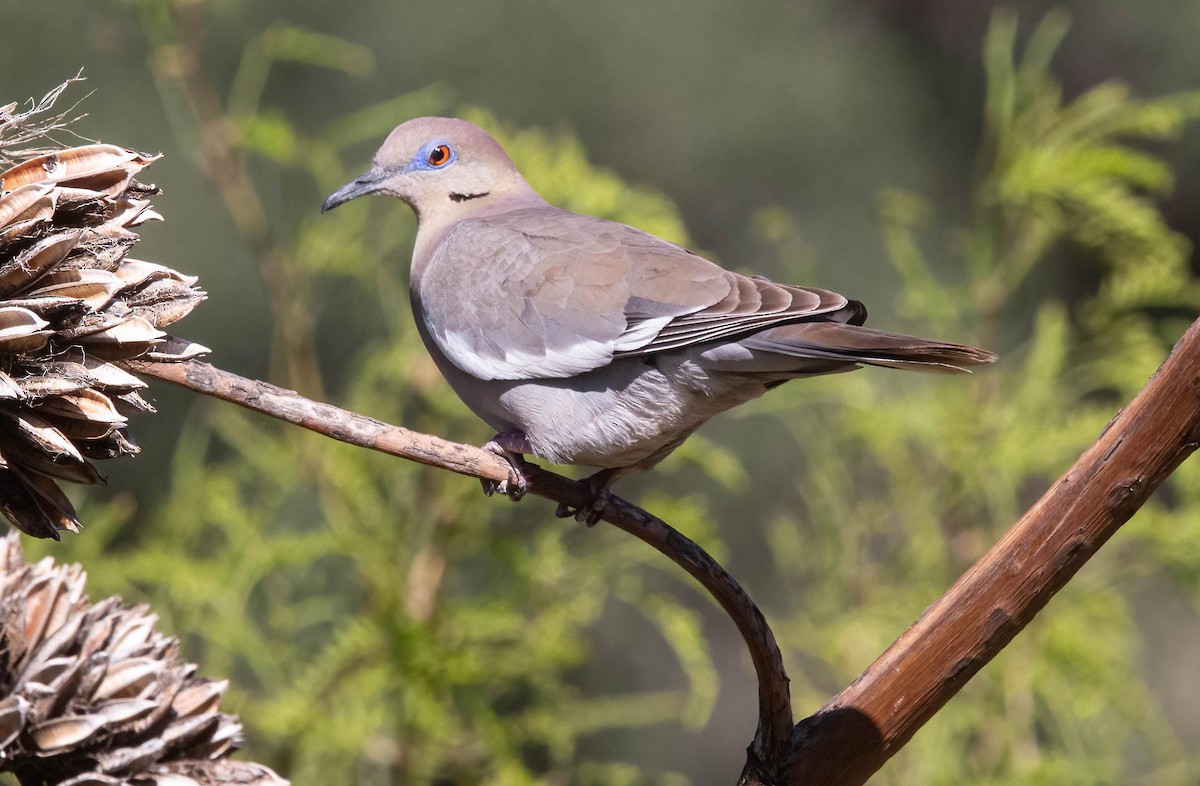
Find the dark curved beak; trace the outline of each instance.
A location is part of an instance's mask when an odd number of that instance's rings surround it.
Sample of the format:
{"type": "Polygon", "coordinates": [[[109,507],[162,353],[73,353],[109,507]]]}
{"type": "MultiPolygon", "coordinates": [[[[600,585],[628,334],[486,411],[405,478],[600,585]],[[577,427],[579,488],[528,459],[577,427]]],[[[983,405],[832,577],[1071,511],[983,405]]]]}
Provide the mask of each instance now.
{"type": "Polygon", "coordinates": [[[329,195],[322,205],[320,212],[324,213],[358,197],[375,193],[379,191],[383,182],[387,177],[387,172],[373,168],[367,172],[329,195]]]}

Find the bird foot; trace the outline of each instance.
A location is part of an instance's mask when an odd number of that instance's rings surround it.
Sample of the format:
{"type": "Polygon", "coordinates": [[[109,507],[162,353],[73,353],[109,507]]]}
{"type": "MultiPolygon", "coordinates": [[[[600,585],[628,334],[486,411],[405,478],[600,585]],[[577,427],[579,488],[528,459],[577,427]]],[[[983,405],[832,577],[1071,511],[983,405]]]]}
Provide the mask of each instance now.
{"type": "Polygon", "coordinates": [[[510,465],[509,477],[504,481],[496,481],[488,479],[480,479],[484,494],[489,497],[498,492],[505,494],[514,502],[520,500],[526,493],[529,485],[525,469],[530,465],[522,455],[533,451],[524,433],[517,431],[499,433],[481,448],[486,451],[505,459],[510,465]]]}
{"type": "Polygon", "coordinates": [[[580,482],[587,487],[587,498],[583,506],[573,509],[565,503],[560,503],[556,510],[555,515],[560,518],[574,517],[578,522],[583,523],[590,527],[598,523],[612,496],[610,486],[614,482],[617,471],[612,469],[606,469],[597,472],[580,482]]]}

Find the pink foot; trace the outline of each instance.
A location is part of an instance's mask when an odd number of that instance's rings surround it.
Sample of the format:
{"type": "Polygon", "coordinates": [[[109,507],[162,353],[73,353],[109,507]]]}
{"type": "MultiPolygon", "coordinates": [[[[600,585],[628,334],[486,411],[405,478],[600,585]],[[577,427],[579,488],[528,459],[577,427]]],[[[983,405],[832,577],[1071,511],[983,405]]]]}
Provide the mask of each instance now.
{"type": "Polygon", "coordinates": [[[532,449],[525,434],[519,431],[511,431],[498,434],[481,448],[486,451],[505,459],[510,465],[510,476],[506,481],[480,480],[484,493],[489,497],[499,491],[514,501],[521,499],[529,488],[525,469],[528,465],[522,454],[532,453],[532,449]]]}

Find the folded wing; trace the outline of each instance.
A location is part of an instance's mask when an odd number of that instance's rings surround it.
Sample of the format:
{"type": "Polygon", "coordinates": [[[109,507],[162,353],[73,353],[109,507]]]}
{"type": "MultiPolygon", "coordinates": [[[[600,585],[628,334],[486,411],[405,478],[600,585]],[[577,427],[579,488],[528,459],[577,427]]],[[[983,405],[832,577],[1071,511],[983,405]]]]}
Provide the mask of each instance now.
{"type": "Polygon", "coordinates": [[[616,358],[664,352],[719,342],[737,344],[741,349],[713,350],[714,371],[756,357],[759,363],[780,367],[780,360],[767,362],[766,357],[817,359],[810,373],[856,363],[951,370],[987,360],[980,351],[860,328],[867,314],[862,304],[826,290],[779,284],[730,272],[682,248],[627,226],[543,206],[460,222],[442,241],[414,286],[429,331],[443,353],[465,371],[481,379],[568,378],[606,365],[616,358]]]}

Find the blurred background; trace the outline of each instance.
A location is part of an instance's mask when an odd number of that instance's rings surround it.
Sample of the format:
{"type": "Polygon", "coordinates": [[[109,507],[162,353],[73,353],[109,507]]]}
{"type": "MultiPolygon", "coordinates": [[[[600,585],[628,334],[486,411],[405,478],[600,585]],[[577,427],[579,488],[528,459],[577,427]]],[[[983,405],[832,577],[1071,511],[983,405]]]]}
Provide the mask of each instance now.
{"type": "MultiPolygon", "coordinates": [[[[175,330],[213,349],[211,362],[391,422],[478,445],[491,436],[450,394],[415,337],[404,288],[415,220],[399,202],[366,199],[320,217],[323,196],[361,172],[391,127],[423,113],[465,116],[491,129],[549,201],[667,235],[737,270],[838,290],[869,304],[872,325],[988,346],[1002,361],[968,378],[924,378],[872,370],[786,386],[710,424],[653,474],[623,481],[618,492],[663,517],[722,560],[763,608],[783,646],[800,718],[858,674],[1047,488],[1163,359],[1200,304],[1193,247],[1200,234],[1200,5],[1186,0],[988,3],[981,0],[917,0],[600,3],[172,0],[59,0],[6,7],[0,103],[38,97],[84,68],[60,107],[82,98],[72,130],[83,137],[166,155],[142,176],[163,188],[154,204],[167,221],[145,227],[134,255],[198,275],[210,299],[175,330]]],[[[86,564],[94,599],[112,593],[151,604],[203,674],[233,680],[228,706],[247,722],[249,755],[300,783],[702,785],[735,781],[756,725],[753,671],[732,623],[677,568],[619,531],[558,521],[546,500],[484,500],[475,481],[350,448],[162,385],[152,386],[159,413],[133,422],[142,456],[106,467],[108,487],[72,490],[87,530],[32,551],[86,564]]],[[[880,784],[1194,784],[1200,771],[1200,470],[1190,461],[1044,612],[873,780],[880,784]]]]}

